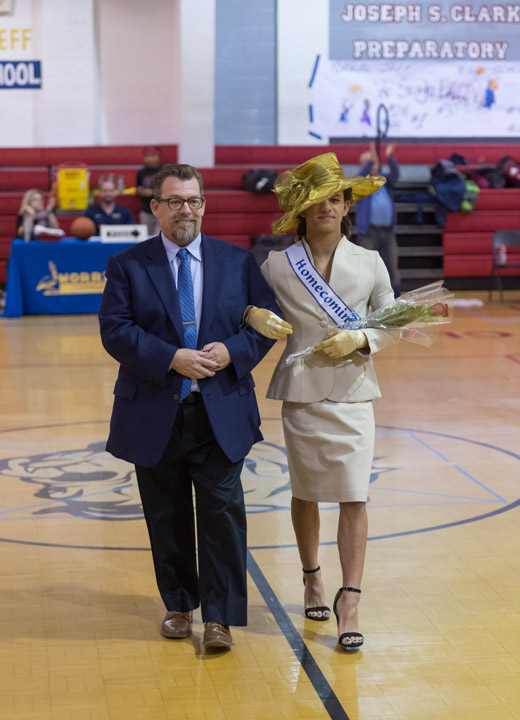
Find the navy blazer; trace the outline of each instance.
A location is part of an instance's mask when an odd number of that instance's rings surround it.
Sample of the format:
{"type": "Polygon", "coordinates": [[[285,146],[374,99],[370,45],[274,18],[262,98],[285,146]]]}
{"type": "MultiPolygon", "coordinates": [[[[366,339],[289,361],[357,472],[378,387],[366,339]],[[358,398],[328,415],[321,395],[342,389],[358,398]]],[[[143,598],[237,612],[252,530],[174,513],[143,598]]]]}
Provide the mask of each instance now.
{"type": "MultiPolygon", "coordinates": [[[[157,464],[166,448],[178,408],[183,376],[169,368],[176,349],[184,346],[182,322],[176,287],[161,237],[157,236],[134,246],[109,258],[106,270],[106,283],[99,314],[102,343],[108,353],[121,364],[114,390],[115,399],[106,449],[115,456],[141,466],[150,467],[157,464]]],[[[253,255],[245,249],[203,234],[201,244],[203,263],[203,293],[201,319],[197,343],[199,349],[210,342],[219,341],[225,344],[231,356],[231,364],[211,377],[202,379],[198,383],[215,437],[227,456],[233,463],[245,457],[254,443],[261,440],[260,421],[251,371],[275,343],[241,324],[247,305],[265,307],[280,315],[273,295],[262,275],[253,255]]]]}

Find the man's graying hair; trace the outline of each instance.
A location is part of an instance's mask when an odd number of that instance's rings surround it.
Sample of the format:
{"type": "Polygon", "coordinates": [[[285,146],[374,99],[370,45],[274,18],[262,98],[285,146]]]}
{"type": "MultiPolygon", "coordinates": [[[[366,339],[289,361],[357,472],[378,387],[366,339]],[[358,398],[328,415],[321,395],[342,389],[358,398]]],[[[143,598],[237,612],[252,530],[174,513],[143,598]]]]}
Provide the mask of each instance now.
{"type": "Polygon", "coordinates": [[[175,177],[181,180],[187,180],[196,179],[200,189],[200,195],[203,196],[203,181],[202,177],[195,167],[187,164],[179,164],[175,163],[162,166],[155,176],[153,188],[153,196],[155,200],[160,200],[164,181],[169,177],[175,177]]]}

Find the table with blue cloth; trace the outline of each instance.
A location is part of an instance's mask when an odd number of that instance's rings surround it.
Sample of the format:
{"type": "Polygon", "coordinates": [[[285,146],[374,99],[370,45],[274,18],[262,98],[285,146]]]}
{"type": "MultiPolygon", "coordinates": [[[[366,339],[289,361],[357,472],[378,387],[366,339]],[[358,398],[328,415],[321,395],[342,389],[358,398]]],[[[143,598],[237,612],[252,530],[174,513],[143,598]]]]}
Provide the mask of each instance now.
{"type": "Polygon", "coordinates": [[[4,317],[19,317],[26,314],[65,314],[98,313],[105,282],[105,268],[109,257],[133,245],[135,243],[103,243],[98,240],[81,241],[74,238],[63,238],[59,241],[37,241],[27,242],[17,239],[13,240],[9,259],[4,317]]]}

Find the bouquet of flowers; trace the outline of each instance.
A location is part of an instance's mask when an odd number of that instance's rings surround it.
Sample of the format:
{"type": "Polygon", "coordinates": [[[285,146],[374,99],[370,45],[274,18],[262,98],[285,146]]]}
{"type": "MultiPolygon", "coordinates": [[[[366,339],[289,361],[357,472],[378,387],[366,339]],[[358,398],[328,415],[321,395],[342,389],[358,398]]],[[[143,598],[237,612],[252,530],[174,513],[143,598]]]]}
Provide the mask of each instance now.
{"type": "MultiPolygon", "coordinates": [[[[446,301],[453,297],[453,293],[442,287],[443,281],[438,281],[403,294],[391,304],[372,312],[363,319],[350,320],[337,327],[341,330],[386,329],[398,329],[402,339],[429,346],[436,340],[438,326],[452,321],[452,308],[446,301]]],[[[314,351],[312,346],[286,357],[286,364],[290,363],[295,358],[310,354],[314,351]]]]}

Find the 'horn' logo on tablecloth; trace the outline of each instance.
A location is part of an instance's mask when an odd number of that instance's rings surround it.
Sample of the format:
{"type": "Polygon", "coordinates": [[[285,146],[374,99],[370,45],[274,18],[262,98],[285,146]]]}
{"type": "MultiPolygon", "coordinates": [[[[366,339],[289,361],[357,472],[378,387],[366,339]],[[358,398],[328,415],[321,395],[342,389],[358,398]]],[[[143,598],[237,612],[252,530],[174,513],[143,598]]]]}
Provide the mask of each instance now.
{"type": "Polygon", "coordinates": [[[50,274],[45,276],[40,279],[36,287],[36,291],[41,292],[46,296],[53,295],[73,295],[96,294],[102,294],[105,286],[105,272],[97,271],[90,272],[86,271],[70,272],[60,273],[56,265],[53,261],[49,261],[48,265],[50,274]]]}

